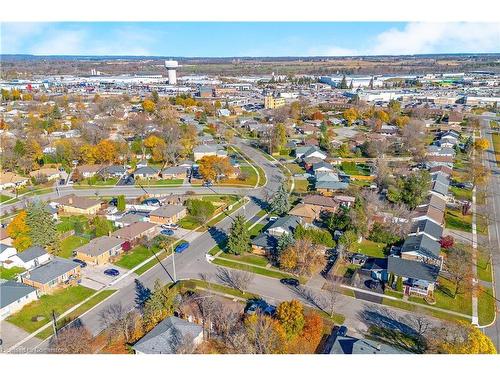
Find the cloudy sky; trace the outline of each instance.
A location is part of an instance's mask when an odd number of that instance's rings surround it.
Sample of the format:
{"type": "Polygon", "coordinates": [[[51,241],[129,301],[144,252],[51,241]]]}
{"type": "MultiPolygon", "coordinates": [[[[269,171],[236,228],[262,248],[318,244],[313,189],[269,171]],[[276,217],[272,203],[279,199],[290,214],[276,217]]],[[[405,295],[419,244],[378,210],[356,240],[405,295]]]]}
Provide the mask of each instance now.
{"type": "Polygon", "coordinates": [[[416,23],[356,22],[269,22],[265,23],[247,22],[238,23],[210,22],[191,23],[187,22],[144,23],[134,22],[70,22],[66,23],[1,23],[1,54],[71,55],[126,55],[227,57],[232,56],[319,56],[419,54],[436,53],[500,53],[500,23],[416,23]]]}

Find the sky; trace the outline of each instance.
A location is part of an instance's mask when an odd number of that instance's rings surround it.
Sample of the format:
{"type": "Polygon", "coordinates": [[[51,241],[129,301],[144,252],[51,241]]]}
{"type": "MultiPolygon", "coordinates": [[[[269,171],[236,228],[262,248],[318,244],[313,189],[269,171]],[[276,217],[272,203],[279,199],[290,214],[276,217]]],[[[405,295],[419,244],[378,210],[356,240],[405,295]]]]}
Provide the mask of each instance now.
{"type": "Polygon", "coordinates": [[[65,55],[125,55],[195,57],[297,56],[401,55],[440,53],[500,53],[500,23],[475,23],[453,22],[448,23],[392,22],[184,22],[68,22],[64,23],[2,23],[0,27],[0,53],[5,54],[65,55]]]}

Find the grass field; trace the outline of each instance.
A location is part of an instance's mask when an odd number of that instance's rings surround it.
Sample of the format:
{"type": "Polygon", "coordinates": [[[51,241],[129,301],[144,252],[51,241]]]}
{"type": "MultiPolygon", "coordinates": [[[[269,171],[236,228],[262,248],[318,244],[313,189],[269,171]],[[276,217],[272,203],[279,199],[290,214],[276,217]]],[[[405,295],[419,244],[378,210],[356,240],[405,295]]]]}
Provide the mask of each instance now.
{"type": "Polygon", "coordinates": [[[2,267],[0,267],[0,279],[13,280],[15,279],[18,274],[23,272],[25,269],[21,267],[13,267],[9,269],[2,267]]]}
{"type": "MultiPolygon", "coordinates": [[[[157,259],[155,258],[145,264],[136,270],[135,272],[138,276],[142,274],[154,266],[158,264],[158,260],[162,260],[166,258],[170,255],[171,252],[159,251],[154,254],[158,254],[157,255],[157,259]]],[[[127,260],[128,264],[136,263],[131,268],[139,264],[153,255],[150,251],[149,257],[145,257],[144,258],[145,254],[144,250],[141,250],[141,256],[137,255],[133,256],[131,260],[127,260]]],[[[174,243],[174,247],[182,243],[187,242],[183,240],[179,240],[174,243]]]]}
{"type": "Polygon", "coordinates": [[[155,185],[162,186],[175,186],[182,185],[184,181],[183,179],[162,179],[156,180],[152,179],[154,180],[137,180],[135,184],[137,185],[148,186],[157,186],[155,185]]]}
{"type": "Polygon", "coordinates": [[[461,318],[461,317],[443,312],[425,308],[423,304],[422,307],[415,305],[407,303],[401,300],[392,300],[384,297],[382,304],[385,305],[409,311],[416,312],[424,313],[440,319],[452,321],[457,321],[461,320],[470,324],[470,320],[465,318],[461,318]]]}
{"type": "Polygon", "coordinates": [[[291,274],[285,273],[272,269],[267,269],[245,265],[229,261],[224,259],[217,258],[212,261],[213,265],[214,264],[222,266],[241,270],[258,274],[274,278],[288,278],[292,276],[291,274]]]}
{"type": "Polygon", "coordinates": [[[493,145],[494,149],[497,166],[499,166],[500,164],[500,134],[492,134],[493,145]]]}
{"type": "Polygon", "coordinates": [[[12,199],[14,198],[6,195],[0,195],[0,203],[2,203],[11,199],[12,199]]]}
{"type": "Polygon", "coordinates": [[[489,262],[489,257],[483,253],[479,252],[477,259],[477,274],[479,279],[488,282],[492,282],[492,275],[491,262],[489,262]]]}
{"type": "Polygon", "coordinates": [[[128,252],[121,256],[119,260],[115,262],[116,265],[127,269],[131,269],[144,261],[149,258],[154,254],[158,254],[164,251],[156,247],[149,249],[144,246],[140,245],[134,248],[128,252]]]}
{"type": "Polygon", "coordinates": [[[370,257],[383,258],[385,257],[384,249],[387,245],[382,243],[378,243],[368,240],[364,239],[361,243],[353,245],[354,247],[354,251],[363,254],[370,256],[370,257]]]}
{"type": "Polygon", "coordinates": [[[79,285],[60,290],[51,295],[42,295],[39,300],[26,305],[22,310],[7,318],[8,321],[28,332],[33,332],[35,331],[50,321],[52,312],[54,310],[56,314],[61,314],[73,306],[91,296],[96,291],[79,285]],[[44,319],[37,321],[34,317],[40,317],[44,319]]]}
{"type": "Polygon", "coordinates": [[[294,192],[299,193],[307,193],[309,190],[310,182],[307,180],[303,180],[295,179],[294,192]]]}
{"type": "Polygon", "coordinates": [[[439,277],[438,281],[440,285],[436,288],[435,293],[436,304],[433,306],[470,315],[472,314],[472,297],[470,291],[466,291],[464,294],[460,294],[454,297],[454,292],[455,288],[452,282],[448,280],[443,277],[439,277]]]}
{"type": "Polygon", "coordinates": [[[370,174],[370,170],[368,166],[364,164],[359,164],[352,162],[342,162],[340,167],[346,174],[351,175],[356,175],[369,176],[370,174]]]}
{"type": "Polygon", "coordinates": [[[472,201],[472,190],[465,189],[459,188],[455,186],[450,186],[450,190],[453,194],[454,197],[459,200],[465,200],[472,201]]]}
{"type": "Polygon", "coordinates": [[[248,263],[257,266],[265,267],[268,263],[268,259],[266,257],[252,254],[233,255],[233,254],[222,253],[219,257],[225,259],[248,263]]]}
{"type": "Polygon", "coordinates": [[[478,316],[480,325],[486,325],[492,323],[495,317],[495,300],[493,294],[492,288],[486,288],[480,292],[478,298],[478,316]]]}
{"type": "Polygon", "coordinates": [[[85,179],[80,182],[77,183],[76,186],[113,186],[117,184],[118,180],[118,178],[112,178],[103,180],[99,180],[91,177],[85,179]]]}
{"type": "Polygon", "coordinates": [[[61,241],[61,252],[57,255],[64,258],[68,258],[72,257],[72,254],[73,250],[89,242],[89,240],[85,238],[77,236],[70,236],[65,239],[61,241]]]}
{"type": "Polygon", "coordinates": [[[60,223],[57,224],[56,227],[59,232],[64,233],[74,229],[75,224],[76,222],[80,222],[85,229],[88,225],[88,220],[89,219],[84,216],[80,215],[81,216],[72,216],[60,217],[60,223]]]}
{"type": "Polygon", "coordinates": [[[462,214],[459,210],[455,209],[451,209],[447,208],[445,215],[445,226],[446,228],[458,230],[468,232],[472,232],[472,215],[468,215],[464,216],[462,214]]]}

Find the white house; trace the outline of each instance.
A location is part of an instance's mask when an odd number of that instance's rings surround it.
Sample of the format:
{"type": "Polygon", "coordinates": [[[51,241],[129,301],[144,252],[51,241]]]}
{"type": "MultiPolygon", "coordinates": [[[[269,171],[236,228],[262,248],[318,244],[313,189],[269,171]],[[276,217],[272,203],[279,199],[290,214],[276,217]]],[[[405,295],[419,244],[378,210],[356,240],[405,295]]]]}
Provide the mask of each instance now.
{"type": "Polygon", "coordinates": [[[42,247],[38,246],[33,246],[8,258],[8,259],[4,264],[5,268],[11,268],[15,266],[24,268],[30,270],[36,267],[49,261],[50,259],[50,254],[45,251],[42,247]]]}
{"type": "Polygon", "coordinates": [[[38,292],[34,287],[10,280],[8,281],[0,279],[0,321],[3,320],[20,309],[27,304],[38,299],[38,292]]]}
{"type": "Polygon", "coordinates": [[[10,257],[16,254],[17,252],[15,248],[11,246],[3,244],[0,243],[0,265],[2,265],[4,261],[5,261],[10,257]]]}

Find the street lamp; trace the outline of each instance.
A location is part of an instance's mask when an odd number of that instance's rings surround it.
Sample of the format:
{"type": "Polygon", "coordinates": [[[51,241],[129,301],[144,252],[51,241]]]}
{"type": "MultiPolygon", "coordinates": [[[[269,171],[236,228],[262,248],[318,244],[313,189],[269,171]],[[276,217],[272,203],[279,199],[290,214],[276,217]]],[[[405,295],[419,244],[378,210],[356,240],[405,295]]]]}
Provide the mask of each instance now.
{"type": "Polygon", "coordinates": [[[171,244],[172,254],[172,261],[173,269],[174,283],[178,282],[177,281],[175,265],[175,253],[173,245],[173,243],[171,244]]]}

